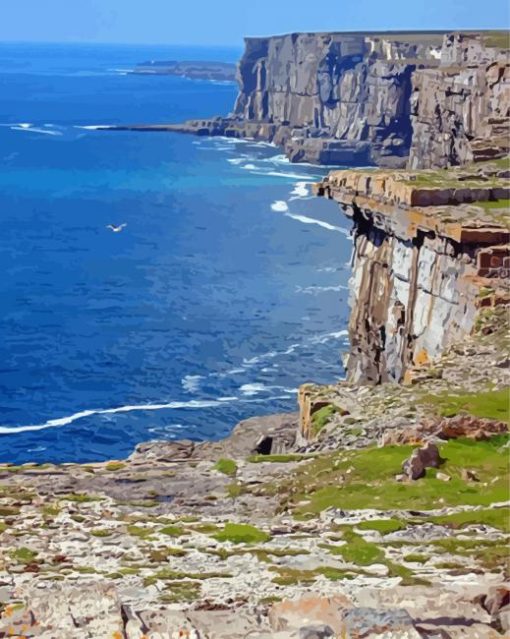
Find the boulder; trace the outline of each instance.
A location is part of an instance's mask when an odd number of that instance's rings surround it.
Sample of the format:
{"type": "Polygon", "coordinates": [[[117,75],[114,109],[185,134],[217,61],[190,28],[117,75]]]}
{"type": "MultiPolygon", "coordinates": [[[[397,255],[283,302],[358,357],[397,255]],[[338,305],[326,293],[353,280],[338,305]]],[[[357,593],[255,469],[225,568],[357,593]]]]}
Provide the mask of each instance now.
{"type": "Polygon", "coordinates": [[[393,639],[421,639],[422,635],[418,631],[413,620],[407,611],[402,609],[378,609],[361,607],[363,608],[356,608],[346,611],[343,617],[344,628],[343,631],[346,639],[366,639],[378,637],[387,637],[393,639]]]}
{"type": "Polygon", "coordinates": [[[439,467],[441,460],[438,447],[433,442],[428,442],[423,446],[413,451],[412,455],[402,464],[403,472],[410,480],[416,480],[424,476],[427,467],[439,467]]]}

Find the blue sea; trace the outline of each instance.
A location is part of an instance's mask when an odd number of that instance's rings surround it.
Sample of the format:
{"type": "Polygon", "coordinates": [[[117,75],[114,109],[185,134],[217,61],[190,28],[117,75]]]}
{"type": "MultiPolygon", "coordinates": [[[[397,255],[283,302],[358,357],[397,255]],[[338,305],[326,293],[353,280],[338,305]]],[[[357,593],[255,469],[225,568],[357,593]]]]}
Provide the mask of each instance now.
{"type": "Polygon", "coordinates": [[[334,204],[311,196],[309,184],[326,174],[327,168],[289,164],[276,146],[219,138],[196,138],[180,134],[101,131],[93,128],[103,124],[162,123],[231,112],[237,85],[162,76],[141,76],[127,73],[137,63],[147,60],[237,60],[241,52],[236,49],[99,45],[0,44],[0,303],[0,462],[80,462],[125,457],[137,443],[153,439],[215,439],[226,436],[239,420],[255,415],[296,410],[296,388],[305,381],[332,382],[342,377],[341,352],[347,349],[348,285],[351,244],[348,224],[334,204]],[[114,233],[107,225],[127,225],[114,233]]]}

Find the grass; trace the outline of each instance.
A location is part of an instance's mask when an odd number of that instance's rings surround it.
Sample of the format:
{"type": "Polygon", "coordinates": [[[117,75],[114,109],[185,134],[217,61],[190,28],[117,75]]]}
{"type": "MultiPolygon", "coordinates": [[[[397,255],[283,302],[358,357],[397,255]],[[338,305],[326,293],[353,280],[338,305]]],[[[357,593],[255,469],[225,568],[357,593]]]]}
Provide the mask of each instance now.
{"type": "Polygon", "coordinates": [[[317,411],[312,415],[311,421],[312,433],[316,437],[331,420],[332,416],[340,410],[332,404],[323,407],[317,411]]]}
{"type": "Polygon", "coordinates": [[[153,535],[155,531],[153,529],[147,528],[141,526],[133,525],[127,525],[127,531],[129,535],[143,539],[149,539],[153,535]]]}
{"type": "Polygon", "coordinates": [[[77,503],[84,503],[100,501],[101,499],[100,497],[83,493],[71,493],[60,496],[60,499],[67,501],[71,501],[77,503]]]}
{"type": "Polygon", "coordinates": [[[462,528],[466,526],[479,524],[493,527],[510,534],[510,510],[507,508],[495,508],[493,509],[486,509],[456,513],[451,515],[438,516],[429,518],[429,521],[456,529],[457,528],[462,528]]]}
{"type": "Polygon", "coordinates": [[[387,534],[401,530],[406,527],[404,523],[396,519],[388,519],[384,520],[370,520],[362,522],[355,527],[361,530],[373,530],[378,532],[382,534],[382,535],[387,534]]]}
{"type": "Polygon", "coordinates": [[[14,516],[19,514],[21,510],[17,507],[13,506],[0,506],[0,516],[5,517],[14,516]]]}
{"type": "Polygon", "coordinates": [[[181,603],[194,601],[200,597],[201,591],[201,584],[191,581],[172,581],[166,585],[165,591],[160,598],[163,603],[181,603]]]}
{"type": "Polygon", "coordinates": [[[303,570],[277,566],[272,566],[271,570],[279,574],[272,579],[273,583],[282,586],[286,586],[304,584],[311,584],[321,575],[332,581],[349,580],[355,578],[357,571],[344,570],[333,567],[326,566],[317,568],[313,570],[303,570]]]}
{"type": "Polygon", "coordinates": [[[270,535],[255,527],[247,524],[226,523],[223,530],[214,535],[214,537],[217,541],[224,542],[228,541],[232,543],[246,543],[250,544],[257,543],[264,543],[270,539],[270,535]]]}
{"type": "Polygon", "coordinates": [[[173,537],[178,537],[183,535],[187,533],[186,532],[183,528],[179,526],[169,525],[159,530],[159,533],[173,537]]]}
{"type": "Polygon", "coordinates": [[[11,554],[12,558],[20,563],[25,564],[29,564],[35,561],[37,556],[37,552],[25,547],[21,547],[14,550],[11,554]]]}
{"type": "Polygon", "coordinates": [[[496,200],[476,201],[472,204],[478,206],[485,210],[500,209],[508,209],[510,206],[510,199],[502,199],[500,200],[496,200]]]}
{"type": "Polygon", "coordinates": [[[307,459],[311,458],[315,455],[297,454],[275,454],[263,455],[257,454],[259,455],[253,455],[248,458],[249,463],[262,463],[266,462],[281,463],[285,463],[298,462],[307,459]]]}
{"type": "Polygon", "coordinates": [[[113,533],[113,531],[109,529],[96,529],[90,531],[90,534],[95,537],[101,538],[105,538],[111,536],[113,533]]]}
{"type": "Polygon", "coordinates": [[[234,460],[225,458],[220,458],[214,466],[214,469],[221,473],[231,477],[236,475],[238,468],[237,464],[234,460]]]}
{"type": "MultiPolygon", "coordinates": [[[[435,472],[428,472],[424,478],[414,482],[395,482],[395,476],[401,472],[403,461],[409,457],[413,450],[413,446],[393,446],[346,451],[321,456],[296,469],[282,481],[267,485],[265,490],[280,497],[280,509],[291,508],[298,517],[319,513],[328,508],[357,509],[369,508],[388,509],[432,509],[441,506],[473,505],[487,506],[492,503],[506,501],[509,497],[509,467],[507,453],[502,447],[509,435],[500,435],[485,441],[476,441],[468,439],[451,440],[440,446],[440,455],[445,460],[441,470],[451,476],[450,482],[443,482],[435,477],[435,472]],[[474,471],[479,478],[479,482],[466,482],[460,477],[464,468],[474,471]]],[[[367,522],[361,527],[372,525],[367,522]]]]}
{"type": "Polygon", "coordinates": [[[428,395],[423,398],[423,403],[434,407],[435,411],[440,415],[446,417],[451,417],[462,413],[466,413],[478,417],[498,420],[510,422],[510,389],[506,388],[501,390],[489,391],[459,395],[452,395],[445,393],[437,395],[428,395]]]}
{"type": "Polygon", "coordinates": [[[169,557],[183,557],[187,555],[187,551],[181,548],[169,547],[160,548],[149,550],[149,557],[151,562],[160,563],[167,561],[169,557]]]}
{"type": "Polygon", "coordinates": [[[342,556],[345,561],[354,564],[364,566],[376,563],[383,563],[385,559],[384,551],[375,544],[364,540],[361,536],[347,529],[342,538],[346,543],[340,546],[330,546],[326,549],[332,554],[342,556]]]}
{"type": "Polygon", "coordinates": [[[122,462],[111,461],[106,464],[105,469],[108,471],[112,472],[116,471],[121,470],[126,467],[126,463],[122,462]]]}
{"type": "Polygon", "coordinates": [[[159,581],[170,581],[187,579],[194,580],[203,580],[215,578],[231,578],[231,575],[227,573],[212,572],[204,573],[185,573],[165,568],[144,579],[144,586],[152,585],[159,581]]]}
{"type": "Polygon", "coordinates": [[[422,564],[426,563],[429,559],[429,557],[425,555],[417,553],[413,553],[406,555],[403,557],[404,561],[411,563],[418,563],[422,564]]]}
{"type": "Polygon", "coordinates": [[[226,487],[226,490],[227,494],[230,498],[234,499],[240,496],[243,492],[243,487],[240,483],[236,482],[234,482],[230,484],[226,487]]]}

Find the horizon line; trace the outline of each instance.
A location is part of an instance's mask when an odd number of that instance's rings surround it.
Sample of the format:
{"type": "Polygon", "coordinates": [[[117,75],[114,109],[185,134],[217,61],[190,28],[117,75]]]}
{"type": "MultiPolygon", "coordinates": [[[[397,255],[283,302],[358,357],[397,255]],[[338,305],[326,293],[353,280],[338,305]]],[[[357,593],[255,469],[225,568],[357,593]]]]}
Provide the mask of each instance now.
{"type": "Polygon", "coordinates": [[[424,33],[436,34],[462,32],[477,32],[482,33],[487,32],[510,33],[510,24],[506,27],[491,27],[480,28],[469,26],[449,28],[418,29],[414,28],[400,29],[369,29],[337,30],[297,30],[266,35],[249,35],[241,36],[241,41],[237,43],[206,43],[208,44],[189,42],[150,42],[128,41],[62,40],[40,40],[0,39],[0,45],[6,44],[75,45],[133,46],[153,46],[158,47],[171,46],[191,46],[199,48],[238,48],[243,46],[245,39],[260,39],[302,34],[369,34],[413,34],[424,33]]]}

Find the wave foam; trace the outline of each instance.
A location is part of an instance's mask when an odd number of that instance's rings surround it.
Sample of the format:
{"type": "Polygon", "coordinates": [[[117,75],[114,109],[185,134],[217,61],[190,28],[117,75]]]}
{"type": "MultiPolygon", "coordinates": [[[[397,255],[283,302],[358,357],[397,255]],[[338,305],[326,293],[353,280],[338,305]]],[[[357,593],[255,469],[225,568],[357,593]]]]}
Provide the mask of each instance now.
{"type": "Polygon", "coordinates": [[[279,200],[274,202],[271,205],[271,210],[275,211],[276,212],[288,212],[289,210],[288,204],[284,201],[283,200],[279,200]]]}
{"type": "Polygon", "coordinates": [[[182,386],[186,391],[190,393],[196,393],[199,389],[201,380],[205,378],[201,375],[187,375],[182,378],[181,382],[182,386]]]}
{"type": "Polygon", "coordinates": [[[156,404],[129,405],[105,409],[92,409],[80,411],[64,417],[49,420],[41,424],[18,426],[0,426],[0,434],[11,434],[24,432],[44,430],[44,429],[64,426],[93,415],[106,415],[124,413],[139,411],[153,411],[167,409],[197,409],[214,407],[220,405],[219,400],[191,400],[186,402],[178,401],[156,404]]]}
{"type": "Polygon", "coordinates": [[[305,224],[314,224],[319,226],[325,229],[330,231],[339,232],[349,237],[349,232],[345,229],[333,225],[324,221],[313,218],[306,216],[288,212],[284,215],[305,224]]]}
{"type": "Polygon", "coordinates": [[[307,198],[309,195],[308,182],[304,181],[300,181],[296,183],[294,188],[289,195],[293,196],[289,199],[292,199],[290,200],[307,198]]]}
{"type": "Polygon", "coordinates": [[[324,292],[337,292],[341,290],[348,290],[348,287],[343,285],[339,285],[335,286],[310,286],[304,287],[296,286],[296,292],[300,293],[311,294],[316,294],[324,292]]]}

